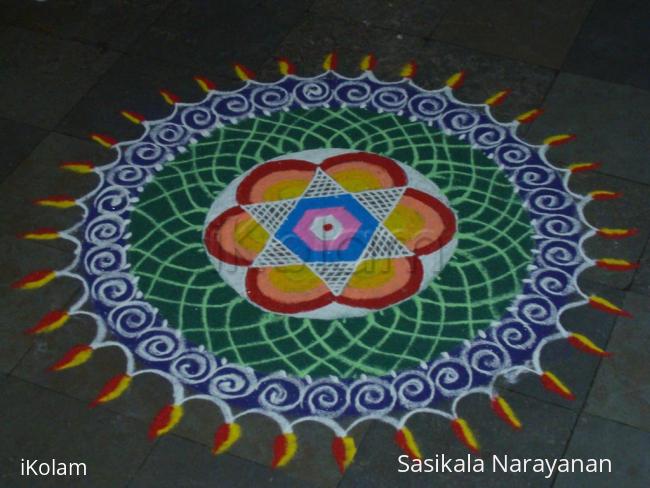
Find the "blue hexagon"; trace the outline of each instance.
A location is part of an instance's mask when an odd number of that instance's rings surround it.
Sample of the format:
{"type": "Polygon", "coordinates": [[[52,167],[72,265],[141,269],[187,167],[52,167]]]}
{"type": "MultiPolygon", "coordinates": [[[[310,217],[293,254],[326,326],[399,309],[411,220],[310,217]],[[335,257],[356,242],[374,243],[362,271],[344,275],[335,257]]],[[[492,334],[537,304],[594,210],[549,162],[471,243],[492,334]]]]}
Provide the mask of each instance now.
{"type": "Polygon", "coordinates": [[[364,251],[378,224],[376,218],[365,209],[355,198],[348,194],[331,196],[307,198],[300,200],[289,214],[284,222],[276,232],[275,237],[305,262],[325,262],[356,261],[364,251]],[[297,234],[295,229],[303,217],[306,211],[315,209],[323,210],[323,214],[327,214],[328,209],[340,209],[341,207],[362,224],[354,232],[349,235],[348,243],[344,248],[315,251],[297,234]]]}

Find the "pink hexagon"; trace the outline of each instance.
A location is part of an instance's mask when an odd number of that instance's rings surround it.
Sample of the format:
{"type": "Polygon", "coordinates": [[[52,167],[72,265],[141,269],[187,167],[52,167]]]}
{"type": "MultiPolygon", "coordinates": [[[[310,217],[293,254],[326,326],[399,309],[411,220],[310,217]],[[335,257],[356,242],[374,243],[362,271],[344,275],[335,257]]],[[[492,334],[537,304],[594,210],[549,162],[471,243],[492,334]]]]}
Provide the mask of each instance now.
{"type": "Polygon", "coordinates": [[[347,249],[354,235],[362,224],[349,212],[343,206],[326,208],[312,209],[305,211],[293,230],[305,243],[312,251],[343,250],[347,249]],[[342,228],[340,232],[336,238],[326,240],[322,239],[312,231],[314,220],[321,218],[327,220],[334,219],[340,223],[342,228]]]}

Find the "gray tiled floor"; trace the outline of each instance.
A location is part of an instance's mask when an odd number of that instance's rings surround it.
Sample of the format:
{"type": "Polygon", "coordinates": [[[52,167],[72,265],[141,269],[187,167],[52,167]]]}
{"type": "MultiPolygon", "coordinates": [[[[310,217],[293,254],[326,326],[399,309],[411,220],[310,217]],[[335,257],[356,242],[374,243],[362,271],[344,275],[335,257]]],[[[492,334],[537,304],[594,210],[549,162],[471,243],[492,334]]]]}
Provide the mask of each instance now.
{"type": "MultiPolygon", "coordinates": [[[[1,290],[0,365],[0,486],[292,486],[325,487],[426,486],[443,482],[456,486],[649,486],[650,402],[648,319],[650,315],[650,163],[650,57],[648,50],[650,10],[644,0],[461,1],[317,0],[164,1],[0,0],[0,44],[3,48],[0,76],[0,190],[4,207],[0,215],[1,290]],[[115,349],[95,352],[89,366],[54,374],[43,370],[74,344],[92,337],[93,325],[75,317],[58,333],[33,340],[20,333],[52,308],[64,308],[79,292],[79,284],[71,280],[57,281],[36,292],[14,291],[7,285],[31,270],[62,265],[70,260],[70,245],[57,241],[29,242],[13,240],[16,233],[43,226],[65,228],[78,218],[78,211],[35,208],[26,203],[34,198],[61,193],[80,195],[93,186],[94,175],[76,176],[56,169],[61,161],[91,160],[100,165],[111,160],[112,153],[87,140],[90,132],[106,133],[120,139],[137,137],[140,131],[117,113],[126,108],[157,119],[170,111],[157,92],[164,87],[190,102],[202,96],[191,77],[202,73],[225,89],[239,86],[229,63],[242,62],[268,81],[277,78],[274,56],[289,56],[301,74],[317,74],[325,53],[338,50],[341,72],[355,74],[362,56],[372,51],[378,58],[377,75],[394,80],[402,65],[413,58],[419,65],[416,81],[429,88],[439,87],[449,75],[464,68],[469,76],[457,96],[478,103],[502,88],[514,90],[509,100],[495,112],[503,121],[531,108],[544,107],[544,116],[520,131],[534,142],[559,132],[577,132],[578,141],[551,151],[550,158],[562,165],[578,161],[602,160],[601,170],[572,178],[572,189],[582,193],[598,188],[623,192],[622,200],[588,204],[585,215],[596,227],[639,227],[636,237],[618,241],[593,237],[587,244],[588,255],[641,261],[641,269],[621,274],[590,269],[581,279],[582,287],[630,310],[634,319],[615,318],[583,306],[563,316],[567,329],[582,333],[615,354],[605,360],[577,352],[562,340],[544,350],[541,363],[571,387],[578,398],[571,403],[543,389],[537,377],[527,376],[514,385],[500,381],[500,389],[525,425],[521,432],[513,431],[493,414],[484,395],[462,399],[458,410],[475,430],[487,460],[493,453],[522,457],[608,457],[614,465],[611,475],[560,475],[549,478],[531,473],[505,476],[500,473],[411,475],[398,473],[393,429],[370,421],[352,430],[359,452],[349,470],[341,476],[330,453],[332,433],[308,424],[297,428],[300,447],[293,462],[277,472],[269,468],[276,426],[258,415],[242,419],[242,437],[229,453],[215,459],[209,451],[221,416],[200,401],[186,405],[185,417],[173,433],[151,444],[146,439],[147,426],[157,411],[171,399],[168,383],[154,376],[139,376],[121,398],[94,410],[85,408],[107,379],[124,369],[123,358],[115,349]],[[27,480],[17,475],[21,456],[88,461],[89,478],[27,480]]],[[[445,420],[420,414],[408,421],[425,455],[467,456],[445,420]]]]}

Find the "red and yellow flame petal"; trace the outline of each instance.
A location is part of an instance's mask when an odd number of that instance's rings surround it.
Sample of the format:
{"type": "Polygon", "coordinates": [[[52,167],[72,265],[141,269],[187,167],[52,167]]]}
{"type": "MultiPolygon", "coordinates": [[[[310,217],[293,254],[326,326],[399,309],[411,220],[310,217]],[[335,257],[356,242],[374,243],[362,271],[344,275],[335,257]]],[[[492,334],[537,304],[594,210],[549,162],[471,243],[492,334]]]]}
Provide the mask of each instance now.
{"type": "Polygon", "coordinates": [[[93,351],[92,347],[88,345],[78,345],[73,347],[58,361],[51,366],[50,365],[49,371],[60,371],[78,366],[88,361],[92,355],[93,351]]]}
{"type": "Polygon", "coordinates": [[[58,230],[51,228],[42,228],[23,233],[17,236],[22,239],[35,240],[51,240],[58,239],[60,236],[58,230]]]}
{"type": "Polygon", "coordinates": [[[367,55],[363,57],[360,63],[360,69],[363,71],[372,71],[376,65],[376,59],[374,55],[372,54],[367,54],[367,55]]]}
{"type": "Polygon", "coordinates": [[[69,208],[76,206],[76,200],[72,197],[68,195],[53,195],[48,197],[37,199],[33,201],[34,205],[52,207],[64,209],[69,208]]]}
{"type": "Polygon", "coordinates": [[[119,113],[129,121],[135,124],[141,124],[145,119],[145,117],[141,114],[133,111],[123,110],[119,113]]]}
{"type": "Polygon", "coordinates": [[[447,79],[445,84],[452,89],[456,89],[460,87],[464,83],[466,75],[466,71],[459,71],[447,79]]]}
{"type": "Polygon", "coordinates": [[[243,81],[247,81],[255,79],[255,74],[252,70],[241,64],[237,63],[233,65],[235,73],[239,79],[243,81]]]}
{"type": "Polygon", "coordinates": [[[132,377],[127,374],[118,374],[107,381],[107,382],[100,391],[97,397],[90,402],[89,407],[94,407],[111,401],[121,396],[126,390],[132,382],[132,377]]]}
{"type": "Polygon", "coordinates": [[[281,57],[277,59],[277,61],[279,70],[282,75],[286,76],[295,74],[296,70],[294,64],[289,61],[286,57],[281,57]]]}
{"type": "Polygon", "coordinates": [[[451,422],[451,426],[454,433],[460,441],[468,447],[472,452],[477,453],[479,452],[480,447],[476,438],[474,434],[465,420],[459,417],[455,419],[451,422]]]}
{"type": "Polygon", "coordinates": [[[611,314],[630,318],[633,316],[628,312],[615,305],[611,302],[599,296],[593,295],[589,297],[589,305],[594,308],[611,314]]]}
{"type": "Polygon", "coordinates": [[[612,191],[604,190],[597,190],[589,193],[590,197],[594,200],[602,201],[605,200],[611,200],[620,198],[622,195],[621,193],[612,191]]]}
{"type": "Polygon", "coordinates": [[[154,418],[150,426],[148,434],[149,439],[153,441],[158,437],[167,433],[175,427],[181,419],[183,414],[183,405],[169,404],[162,408],[154,418]]]}
{"type": "Polygon", "coordinates": [[[636,269],[641,265],[637,262],[632,262],[625,260],[621,259],[609,258],[604,258],[596,260],[596,265],[601,268],[613,271],[626,271],[636,269]]]}
{"type": "Polygon", "coordinates": [[[293,432],[289,432],[277,436],[274,441],[273,450],[272,468],[284,467],[294,456],[297,450],[297,438],[293,432]]]}
{"type": "Polygon", "coordinates": [[[491,400],[491,404],[492,408],[499,418],[500,418],[513,428],[518,430],[522,428],[522,424],[518,418],[515,413],[507,402],[502,396],[496,394],[491,400]]]}
{"type": "Polygon", "coordinates": [[[390,215],[386,218],[384,225],[408,248],[418,255],[431,253],[441,248],[451,240],[456,232],[456,218],[452,211],[444,204],[434,197],[413,188],[408,188],[390,215]]]}
{"type": "Polygon", "coordinates": [[[511,89],[507,89],[498,92],[487,99],[484,103],[487,105],[492,107],[501,105],[505,100],[511,93],[511,89]]]}
{"type": "Polygon", "coordinates": [[[341,473],[343,473],[347,469],[354,459],[357,450],[353,437],[347,436],[342,437],[334,437],[331,448],[333,456],[341,473]]]}
{"type": "Polygon", "coordinates": [[[395,442],[402,450],[406,454],[412,459],[423,459],[418,445],[413,436],[411,431],[405,426],[400,429],[396,431],[395,438],[395,442]]]}
{"type": "Polygon", "coordinates": [[[574,163],[568,166],[568,168],[572,173],[576,173],[589,171],[598,169],[601,167],[601,163],[597,162],[583,162],[581,163],[574,163]]]}
{"type": "Polygon", "coordinates": [[[218,216],[207,226],[204,237],[204,244],[211,255],[227,263],[240,266],[250,265],[262,250],[269,236],[262,226],[240,207],[232,207],[218,216]]]}
{"type": "Polygon", "coordinates": [[[528,111],[517,116],[515,120],[523,124],[531,123],[535,120],[543,113],[543,109],[534,109],[529,111],[528,111]]]}
{"type": "Polygon", "coordinates": [[[53,280],[56,276],[56,271],[49,269],[35,271],[29,274],[12,284],[12,288],[19,289],[36,289],[41,287],[53,280]]]}
{"type": "Polygon", "coordinates": [[[241,436],[241,426],[236,423],[224,423],[219,426],[215,433],[214,442],[212,452],[215,455],[220,455],[227,451],[241,436]]]}
{"type": "Polygon", "coordinates": [[[549,371],[545,371],[540,378],[543,385],[546,389],[559,395],[568,400],[575,400],[575,396],[570,389],[559,380],[556,375],[549,371]]]}
{"type": "Polygon", "coordinates": [[[556,135],[548,137],[543,141],[544,145],[553,146],[558,146],[572,141],[576,139],[576,135],[572,134],[559,134],[561,135],[556,135]]]}
{"type": "Polygon", "coordinates": [[[336,70],[338,63],[338,57],[336,52],[332,52],[327,54],[323,62],[323,68],[325,71],[336,70]]]}
{"type": "Polygon", "coordinates": [[[363,152],[341,154],[325,159],[321,164],[321,169],[325,172],[344,188],[351,192],[356,192],[383,189],[407,185],[407,178],[403,170],[393,161],[380,155],[363,152]]]}
{"type": "Polygon", "coordinates": [[[601,228],[597,230],[597,234],[601,237],[609,239],[619,239],[633,236],[639,233],[639,228],[627,228],[629,229],[621,228],[601,228]]]}
{"type": "Polygon", "coordinates": [[[331,303],[334,297],[325,283],[304,264],[277,267],[249,268],[246,277],[246,288],[248,296],[252,301],[267,310],[280,313],[298,313],[316,309],[331,303]]]}
{"type": "Polygon", "coordinates": [[[78,162],[64,162],[59,165],[60,169],[77,173],[82,174],[87,174],[93,172],[95,167],[91,162],[87,161],[80,161],[78,162]]]}
{"type": "Polygon", "coordinates": [[[400,76],[404,78],[412,78],[416,75],[418,67],[417,63],[415,61],[411,61],[402,67],[402,68],[400,72],[400,76]]]}
{"type": "Polygon", "coordinates": [[[604,350],[593,343],[590,339],[583,335],[578,333],[571,333],[568,338],[569,343],[578,350],[591,354],[602,357],[608,357],[612,355],[612,354],[604,350]]]}
{"type": "Polygon", "coordinates": [[[314,164],[301,160],[288,159],[269,162],[254,169],[244,178],[237,189],[236,197],[239,204],[243,205],[271,201],[275,201],[299,197],[309,185],[317,168],[314,164]]]}
{"type": "Polygon", "coordinates": [[[216,84],[207,78],[202,76],[195,76],[194,79],[199,86],[203,91],[207,93],[211,91],[216,89],[216,84]]]}
{"type": "Polygon", "coordinates": [[[421,283],[423,272],[420,260],[416,256],[407,257],[369,260],[361,262],[350,278],[343,292],[336,298],[337,302],[350,306],[374,309],[382,308],[401,301],[416,293],[421,283]]]}
{"type": "Polygon", "coordinates": [[[59,310],[53,310],[44,315],[38,323],[34,326],[25,330],[25,333],[29,335],[48,333],[58,329],[64,325],[69,318],[69,314],[67,311],[59,310]]]}
{"type": "Polygon", "coordinates": [[[92,133],[90,136],[91,139],[104,147],[109,149],[118,144],[117,140],[109,136],[104,134],[92,133]]]}
{"type": "Polygon", "coordinates": [[[179,97],[177,96],[173,93],[168,90],[164,89],[160,89],[159,92],[163,99],[166,103],[173,106],[174,105],[180,101],[179,97]]]}

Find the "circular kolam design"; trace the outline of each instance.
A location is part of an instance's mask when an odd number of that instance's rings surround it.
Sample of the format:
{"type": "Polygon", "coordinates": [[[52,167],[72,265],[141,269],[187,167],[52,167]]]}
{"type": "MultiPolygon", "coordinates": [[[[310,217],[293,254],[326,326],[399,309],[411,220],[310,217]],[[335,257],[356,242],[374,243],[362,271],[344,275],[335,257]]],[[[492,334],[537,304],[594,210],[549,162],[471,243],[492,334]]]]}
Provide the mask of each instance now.
{"type": "Polygon", "coordinates": [[[78,245],[75,259],[66,269],[37,271],[15,284],[19,288],[38,288],[60,275],[80,279],[85,293],[67,310],[52,311],[29,332],[42,333],[60,328],[72,315],[88,315],[98,323],[94,341],[74,348],[52,368],[57,371],[81,364],[101,347],[119,347],[127,357],[126,371],[109,380],[95,401],[98,405],[118,397],[138,374],[159,374],[173,385],[173,400],[153,419],[152,438],[169,431],[183,415],[183,404],[194,399],[212,402],[221,411],[225,423],[216,430],[215,453],[224,452],[239,436],[238,418],[253,412],[265,414],[281,427],[272,465],[285,465],[296,450],[295,422],[320,422],[334,431],[333,453],[342,470],[354,457],[354,441],[347,432],[364,419],[379,419],[397,428],[397,442],[410,456],[420,454],[405,421],[419,411],[449,418],[455,433],[472,449],[479,449],[476,437],[456,411],[459,399],[476,392],[487,394],[498,415],[516,428],[521,423],[493,384],[500,375],[512,379],[524,372],[538,374],[546,387],[567,398],[573,395],[560,379],[542,367],[540,353],[544,345],[561,338],[590,353],[606,354],[585,337],[565,330],[559,320],[567,309],[585,304],[620,316],[628,313],[603,298],[583,294],[576,277],[590,265],[626,270],[633,265],[617,259],[590,260],[583,251],[583,241],[595,234],[610,238],[627,237],[634,230],[593,228],[583,217],[583,207],[590,201],[617,197],[603,189],[581,197],[567,188],[569,174],[591,167],[583,163],[559,170],[544,156],[549,147],[572,139],[555,135],[536,147],[516,136],[517,126],[535,117],[536,110],[507,123],[497,122],[489,108],[503,99],[505,91],[476,106],[458,101],[452,91],[463,77],[455,74],[443,89],[428,91],[412,82],[413,64],[406,67],[398,83],[376,80],[365,57],[361,76],[349,78],[332,71],[334,58],[328,55],[325,74],[311,78],[298,77],[281,61],[284,77],[275,83],[257,83],[241,65],[236,70],[247,83],[237,91],[218,91],[204,78],[196,78],[208,95],[199,103],[183,104],[167,91],[162,94],[175,108],[168,118],[151,122],[130,111],[123,114],[145,128],[139,140],[118,143],[105,136],[93,135],[94,140],[117,151],[115,162],[96,168],[87,163],[64,163],[64,169],[99,175],[99,185],[83,198],[57,196],[36,201],[42,206],[83,208],[83,221],[66,231],[43,229],[25,235],[34,239],[64,238],[78,245]],[[338,419],[346,414],[355,419],[344,427],[338,419]]]}

